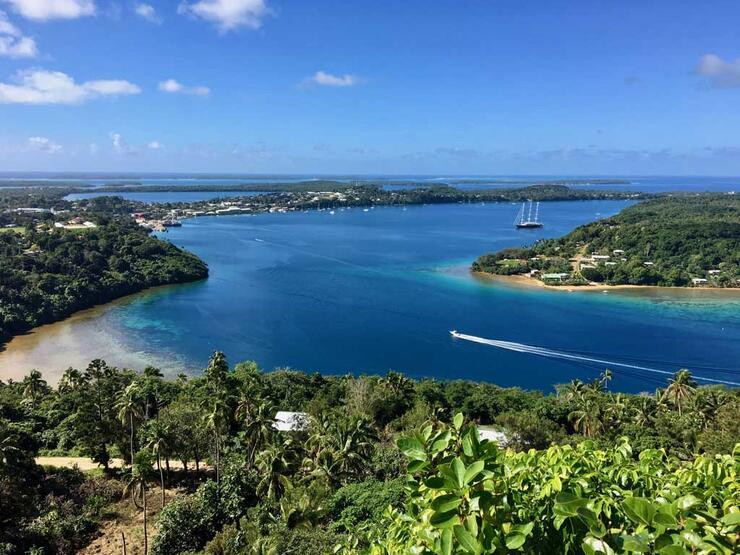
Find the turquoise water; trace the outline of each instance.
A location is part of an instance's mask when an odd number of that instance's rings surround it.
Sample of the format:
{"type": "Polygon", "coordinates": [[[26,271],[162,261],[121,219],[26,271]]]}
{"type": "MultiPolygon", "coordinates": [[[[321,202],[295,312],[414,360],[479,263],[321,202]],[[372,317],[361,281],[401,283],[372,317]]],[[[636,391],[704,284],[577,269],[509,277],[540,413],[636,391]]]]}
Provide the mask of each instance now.
{"type": "MultiPolygon", "coordinates": [[[[541,213],[547,227],[529,232],[512,228],[518,205],[495,204],[393,207],[300,213],[193,219],[163,237],[198,254],[210,265],[211,277],[203,282],[158,290],[114,305],[95,319],[95,329],[104,329],[120,348],[130,352],[146,352],[197,373],[214,349],[224,350],[232,362],[253,358],[265,368],[288,366],[310,372],[343,373],[383,373],[392,368],[416,377],[467,378],[545,390],[573,378],[592,379],[605,365],[549,359],[451,339],[450,329],[477,336],[582,353],[667,370],[687,367],[702,375],[738,381],[740,353],[740,295],[709,291],[567,292],[492,283],[471,277],[466,268],[478,254],[508,246],[530,243],[537,238],[560,235],[585,222],[618,212],[628,203],[617,201],[545,203],[541,213]]],[[[615,368],[614,388],[627,391],[652,390],[663,378],[643,372],[644,377],[615,368]]]]}

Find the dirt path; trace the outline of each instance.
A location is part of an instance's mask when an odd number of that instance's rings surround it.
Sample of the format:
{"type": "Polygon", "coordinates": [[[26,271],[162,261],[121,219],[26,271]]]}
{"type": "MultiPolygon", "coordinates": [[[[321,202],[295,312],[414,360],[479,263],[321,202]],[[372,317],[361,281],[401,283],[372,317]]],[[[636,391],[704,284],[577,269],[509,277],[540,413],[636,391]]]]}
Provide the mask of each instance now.
{"type": "MultiPolygon", "coordinates": [[[[72,468],[76,465],[81,471],[85,471],[102,468],[99,464],[94,462],[90,458],[78,457],[40,456],[35,459],[36,464],[60,467],[72,468]]],[[[109,467],[114,468],[121,468],[123,465],[123,459],[111,459],[109,463],[109,467]]],[[[170,469],[183,469],[182,465],[180,461],[176,461],[170,460],[170,469]]],[[[188,470],[195,470],[195,462],[188,463],[188,470]]],[[[200,466],[201,471],[210,467],[201,461],[200,466]]],[[[161,464],[164,466],[164,462],[161,464]]]]}
{"type": "MultiPolygon", "coordinates": [[[[60,467],[72,468],[76,466],[82,471],[86,471],[101,468],[99,464],[92,461],[91,459],[83,457],[50,457],[42,456],[35,459],[37,465],[46,465],[60,467]]],[[[122,459],[111,459],[108,465],[112,468],[120,468],[123,463],[122,459]]]]}
{"type": "MultiPolygon", "coordinates": [[[[98,537],[77,553],[84,555],[120,555],[123,551],[122,533],[125,538],[127,555],[139,555],[144,553],[143,513],[133,505],[130,499],[125,499],[113,505],[107,519],[101,524],[98,537]]],[[[158,514],[161,509],[161,490],[152,487],[147,494],[147,533],[150,549],[157,529],[156,523],[158,514]]],[[[170,502],[179,493],[175,490],[165,489],[166,503],[170,502]]]]}

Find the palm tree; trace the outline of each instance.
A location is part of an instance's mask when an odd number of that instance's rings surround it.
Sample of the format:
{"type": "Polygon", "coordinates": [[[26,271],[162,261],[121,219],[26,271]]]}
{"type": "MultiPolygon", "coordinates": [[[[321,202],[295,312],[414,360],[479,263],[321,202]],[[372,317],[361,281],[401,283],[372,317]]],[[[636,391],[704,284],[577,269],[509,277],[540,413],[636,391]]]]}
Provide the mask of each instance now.
{"type": "Polygon", "coordinates": [[[581,433],[588,438],[594,437],[603,427],[601,411],[600,407],[592,395],[584,395],[577,401],[576,409],[569,414],[568,418],[572,423],[575,430],[581,433]]]}
{"type": "Polygon", "coordinates": [[[10,429],[3,426],[3,423],[0,419],[0,468],[11,465],[21,453],[21,451],[16,444],[16,438],[11,433],[10,429]]]}
{"type": "Polygon", "coordinates": [[[228,406],[223,399],[217,398],[212,400],[211,408],[205,419],[205,423],[208,429],[212,432],[214,441],[215,451],[215,466],[217,489],[217,498],[220,503],[220,465],[221,443],[222,437],[225,431],[228,420],[228,406]]]}
{"type": "Polygon", "coordinates": [[[726,401],[727,395],[723,390],[715,386],[716,387],[703,388],[697,391],[700,395],[695,396],[694,403],[696,409],[702,420],[702,427],[706,429],[712,420],[714,420],[718,412],[722,407],[726,401]]]}
{"type": "Polygon", "coordinates": [[[569,402],[579,398],[585,393],[585,384],[581,380],[575,379],[567,384],[562,384],[557,386],[556,389],[558,396],[569,402]]]}
{"type": "Polygon", "coordinates": [[[35,408],[38,396],[48,388],[47,382],[43,378],[41,372],[34,369],[22,380],[24,400],[29,401],[32,407],[35,408]]]}
{"type": "Polygon", "coordinates": [[[275,444],[269,446],[258,454],[256,458],[256,465],[260,472],[261,479],[257,486],[257,490],[261,495],[265,495],[270,500],[279,498],[286,487],[283,481],[287,480],[286,476],[289,472],[290,465],[289,450],[285,444],[275,444]]]}
{"type": "Polygon", "coordinates": [[[69,393],[77,390],[83,385],[84,381],[83,375],[80,371],[70,367],[63,374],[60,380],[57,388],[60,393],[69,393]]]}
{"type": "Polygon", "coordinates": [[[611,370],[607,368],[603,372],[600,377],[600,381],[604,389],[604,390],[608,389],[608,382],[612,381],[613,374],[611,370]]]}
{"type": "Polygon", "coordinates": [[[609,398],[609,402],[606,408],[606,413],[612,426],[619,426],[627,419],[628,413],[628,409],[624,395],[620,393],[615,395],[610,393],[609,398]]]}
{"type": "Polygon", "coordinates": [[[141,394],[137,382],[132,382],[123,391],[116,406],[118,410],[118,418],[125,427],[127,419],[128,420],[130,431],[130,451],[131,463],[133,466],[134,456],[134,437],[135,433],[134,420],[141,417],[142,413],[140,403],[141,394]]]}
{"type": "Polygon", "coordinates": [[[634,410],[633,419],[635,423],[640,426],[650,426],[654,420],[656,409],[656,404],[653,397],[643,396],[640,403],[634,410]]]}
{"type": "Polygon", "coordinates": [[[149,449],[156,455],[157,468],[160,477],[161,493],[161,497],[162,509],[165,504],[165,489],[163,467],[162,469],[161,459],[163,452],[167,450],[168,431],[165,425],[162,424],[157,420],[150,429],[149,441],[146,446],[149,449]]]}
{"type": "Polygon", "coordinates": [[[245,423],[244,430],[244,434],[250,445],[247,458],[247,463],[249,467],[253,466],[255,459],[255,454],[261,450],[270,441],[274,434],[274,408],[270,402],[262,401],[255,405],[250,405],[248,411],[245,404],[241,404],[237,409],[237,418],[244,419],[245,423]]]}
{"type": "Polygon", "coordinates": [[[663,397],[673,403],[678,409],[679,417],[682,413],[682,409],[687,400],[696,392],[696,383],[692,378],[689,369],[681,369],[676,373],[663,393],[663,397]]]}
{"type": "Polygon", "coordinates": [[[124,497],[130,492],[137,506],[143,510],[144,551],[145,555],[148,553],[147,505],[147,483],[153,464],[151,452],[147,450],[141,450],[136,455],[132,465],[132,473],[130,478],[124,489],[124,497]],[[140,507],[136,501],[139,495],[143,501],[140,507]]]}
{"type": "Polygon", "coordinates": [[[313,468],[313,473],[325,476],[333,485],[338,486],[350,479],[361,476],[364,472],[372,452],[373,441],[377,437],[366,419],[360,418],[316,422],[313,426],[313,430],[307,441],[308,456],[303,465],[313,468]]]}

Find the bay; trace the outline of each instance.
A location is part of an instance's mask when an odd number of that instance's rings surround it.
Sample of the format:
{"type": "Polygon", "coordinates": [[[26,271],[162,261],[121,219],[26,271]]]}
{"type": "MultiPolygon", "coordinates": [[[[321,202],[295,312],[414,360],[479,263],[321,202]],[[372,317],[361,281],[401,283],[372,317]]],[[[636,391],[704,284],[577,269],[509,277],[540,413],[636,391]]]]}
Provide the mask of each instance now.
{"type": "MultiPolygon", "coordinates": [[[[0,378],[19,377],[35,366],[53,380],[69,365],[84,367],[91,358],[104,358],[112,363],[140,368],[152,363],[171,373],[199,373],[214,350],[223,350],[231,362],[254,359],[265,369],[287,366],[309,372],[341,373],[383,373],[393,368],[414,377],[465,378],[545,390],[574,378],[594,379],[606,364],[550,359],[452,339],[449,330],[498,339],[671,371],[685,366],[700,375],[736,381],[740,356],[740,294],[728,292],[653,289],[568,292],[510,285],[476,278],[467,271],[470,262],[481,253],[566,233],[578,225],[617,212],[629,204],[623,201],[543,202],[541,215],[546,227],[532,231],[515,230],[512,223],[520,206],[509,204],[466,204],[358,209],[249,216],[208,217],[186,220],[182,228],[173,229],[162,237],[199,255],[210,265],[211,277],[203,282],[154,290],[91,310],[11,341],[0,355],[0,378]]],[[[613,388],[625,391],[651,390],[666,378],[647,372],[614,367],[613,388]]]]}

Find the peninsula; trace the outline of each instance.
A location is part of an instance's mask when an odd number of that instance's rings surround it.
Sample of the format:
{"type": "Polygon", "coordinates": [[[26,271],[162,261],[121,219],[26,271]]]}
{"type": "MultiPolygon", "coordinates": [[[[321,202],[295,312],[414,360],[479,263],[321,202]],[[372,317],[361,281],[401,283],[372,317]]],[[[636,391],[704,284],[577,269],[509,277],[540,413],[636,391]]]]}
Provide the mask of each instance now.
{"type": "Polygon", "coordinates": [[[529,247],[505,249],[496,253],[483,255],[472,264],[471,271],[494,275],[522,276],[553,286],[623,285],[733,288],[740,286],[740,200],[735,194],[708,194],[667,195],[630,206],[614,216],[581,226],[561,238],[538,241],[529,247]]]}

